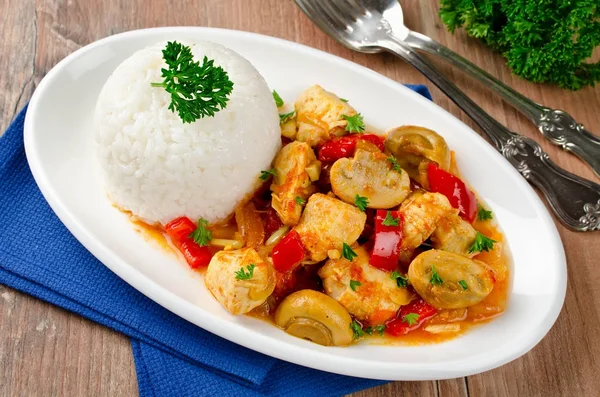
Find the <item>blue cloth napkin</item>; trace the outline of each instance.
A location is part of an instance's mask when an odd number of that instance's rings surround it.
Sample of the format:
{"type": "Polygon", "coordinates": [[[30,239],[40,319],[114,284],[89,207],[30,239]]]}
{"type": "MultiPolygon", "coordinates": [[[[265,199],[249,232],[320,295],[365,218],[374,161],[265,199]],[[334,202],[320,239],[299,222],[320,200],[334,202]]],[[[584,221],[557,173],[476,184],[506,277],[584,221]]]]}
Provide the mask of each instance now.
{"type": "MultiPolygon", "coordinates": [[[[104,266],[81,245],[62,224],[49,207],[35,183],[25,158],[23,139],[24,108],[0,140],[0,283],[11,287],[81,315],[129,336],[131,340],[141,396],[338,396],[378,385],[385,382],[330,374],[281,361],[239,346],[203,330],[173,314],[152,301],[124,282],[104,266]]],[[[425,86],[408,86],[430,100],[430,94],[425,86]]]]}

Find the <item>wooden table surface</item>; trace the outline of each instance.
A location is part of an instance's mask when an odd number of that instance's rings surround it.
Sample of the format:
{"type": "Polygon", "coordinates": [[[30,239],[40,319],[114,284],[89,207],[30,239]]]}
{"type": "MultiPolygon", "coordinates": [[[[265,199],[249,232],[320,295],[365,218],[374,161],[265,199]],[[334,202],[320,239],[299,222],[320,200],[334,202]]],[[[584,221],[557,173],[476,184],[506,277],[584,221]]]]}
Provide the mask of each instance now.
{"type": "MultiPolygon", "coordinates": [[[[173,1],[151,0],[108,0],[98,1],[76,0],[2,0],[0,55],[0,131],[4,131],[16,114],[27,102],[42,77],[61,59],[84,45],[113,34],[134,29],[173,25],[212,26],[256,32],[297,42],[335,54],[366,66],[400,82],[426,84],[426,79],[408,65],[388,55],[367,55],[350,52],[319,31],[296,7],[291,0],[185,0],[173,1]]],[[[0,285],[0,396],[31,396],[132,396],[137,394],[137,383],[129,340],[123,336],[80,317],[0,285]]],[[[398,382],[360,392],[355,396],[589,396],[600,395],[600,340],[597,333],[600,328],[600,233],[574,233],[557,224],[567,254],[569,279],[566,301],[560,317],[550,332],[531,352],[503,367],[470,377],[444,381],[398,382]]],[[[600,88],[589,88],[576,92],[568,92],[552,87],[531,84],[511,75],[502,58],[479,43],[460,33],[453,36],[446,32],[437,15],[438,0],[404,0],[405,18],[410,28],[428,35],[466,57],[504,82],[536,101],[552,107],[566,110],[596,134],[600,133],[600,88]]],[[[436,62],[445,73],[486,110],[511,129],[537,139],[559,165],[582,176],[594,178],[588,168],[572,156],[557,149],[544,141],[529,122],[506,104],[458,71],[436,62]]],[[[435,101],[478,131],[473,123],[437,89],[431,88],[435,101]]]]}

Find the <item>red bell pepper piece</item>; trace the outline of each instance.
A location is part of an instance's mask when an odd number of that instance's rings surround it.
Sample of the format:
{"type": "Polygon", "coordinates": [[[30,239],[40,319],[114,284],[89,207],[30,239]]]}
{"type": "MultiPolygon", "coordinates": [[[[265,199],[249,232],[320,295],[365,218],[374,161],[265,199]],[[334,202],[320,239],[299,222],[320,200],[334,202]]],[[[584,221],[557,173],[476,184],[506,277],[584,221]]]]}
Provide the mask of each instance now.
{"type": "Polygon", "coordinates": [[[464,182],[457,177],[449,173],[438,167],[436,163],[432,162],[428,164],[428,181],[430,191],[444,194],[448,199],[450,203],[454,208],[458,208],[460,212],[460,216],[471,223],[474,221],[477,213],[477,200],[475,194],[467,188],[464,182]]]}
{"type": "Polygon", "coordinates": [[[346,136],[334,139],[321,146],[318,151],[318,157],[321,162],[333,162],[340,158],[353,157],[356,146],[358,140],[363,140],[372,143],[377,146],[380,150],[384,151],[384,137],[374,134],[355,134],[346,136]]]}
{"type": "Polygon", "coordinates": [[[204,246],[199,246],[190,236],[195,229],[196,231],[196,226],[188,217],[181,217],[172,221],[165,226],[165,231],[175,246],[184,256],[187,262],[191,268],[195,268],[207,266],[210,262],[212,255],[208,247],[204,246]]]}
{"type": "Polygon", "coordinates": [[[385,271],[392,271],[397,269],[399,257],[401,252],[401,247],[403,236],[403,219],[398,211],[377,210],[375,218],[375,233],[374,244],[369,263],[373,266],[385,271]],[[398,220],[398,225],[383,225],[389,211],[390,216],[398,220]]]}
{"type": "Polygon", "coordinates": [[[424,321],[432,317],[437,313],[437,309],[424,301],[424,300],[420,298],[404,306],[400,309],[396,318],[386,323],[386,332],[394,336],[404,335],[411,331],[417,329],[422,325],[424,321]],[[413,313],[417,315],[416,322],[410,325],[405,316],[413,313]]]}
{"type": "Polygon", "coordinates": [[[290,270],[304,259],[305,255],[304,246],[300,239],[299,235],[296,231],[292,230],[273,248],[272,254],[272,258],[275,269],[280,272],[284,273],[290,270]]]}

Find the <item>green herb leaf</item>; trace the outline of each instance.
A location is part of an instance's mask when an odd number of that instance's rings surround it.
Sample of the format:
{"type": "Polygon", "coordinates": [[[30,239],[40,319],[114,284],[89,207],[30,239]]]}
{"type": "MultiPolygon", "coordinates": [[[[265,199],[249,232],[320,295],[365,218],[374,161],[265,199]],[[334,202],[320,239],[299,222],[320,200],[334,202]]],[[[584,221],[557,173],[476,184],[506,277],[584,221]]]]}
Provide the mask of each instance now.
{"type": "Polygon", "coordinates": [[[465,280],[461,280],[457,283],[461,286],[463,290],[467,290],[468,288],[468,286],[465,280]]]}
{"type": "Polygon", "coordinates": [[[391,215],[391,211],[387,211],[386,217],[385,218],[382,222],[382,225],[387,226],[399,226],[399,218],[395,218],[391,215]]]}
{"type": "Polygon", "coordinates": [[[345,243],[343,243],[342,252],[342,256],[349,261],[354,261],[352,260],[358,256],[355,252],[354,252],[350,246],[345,243]]]}
{"type": "Polygon", "coordinates": [[[236,279],[241,280],[248,280],[252,278],[253,276],[254,269],[256,266],[255,264],[251,264],[247,266],[247,273],[242,266],[237,272],[236,270],[235,275],[236,279]]]}
{"type": "Polygon", "coordinates": [[[385,324],[381,324],[374,327],[374,331],[378,332],[380,336],[383,336],[386,328],[385,324]]]}
{"type": "Polygon", "coordinates": [[[344,98],[339,98],[342,102],[346,103],[350,101],[349,100],[344,98]]]}
{"type": "Polygon", "coordinates": [[[356,194],[355,199],[355,203],[356,207],[360,209],[364,213],[368,205],[368,198],[366,197],[358,196],[360,195],[356,194]]]}
{"type": "Polygon", "coordinates": [[[497,241],[494,240],[485,236],[478,231],[475,240],[472,246],[469,248],[468,253],[472,253],[484,251],[488,252],[493,249],[494,245],[497,241]]]}
{"type": "Polygon", "coordinates": [[[399,163],[396,158],[392,155],[390,155],[386,160],[392,164],[392,169],[399,172],[400,173],[402,173],[402,169],[399,163]]]}
{"type": "Polygon", "coordinates": [[[361,324],[357,321],[355,320],[354,319],[350,325],[350,327],[353,332],[353,339],[358,339],[365,336],[365,333],[363,329],[361,324]]]}
{"type": "Polygon", "coordinates": [[[362,115],[358,112],[357,114],[353,116],[344,115],[340,116],[347,121],[347,124],[345,130],[352,133],[360,133],[364,132],[365,128],[362,115]]]}
{"type": "Polygon", "coordinates": [[[404,322],[411,326],[418,324],[419,316],[419,314],[415,313],[409,313],[402,317],[402,322],[404,322]]]}
{"type": "Polygon", "coordinates": [[[279,114],[280,120],[280,124],[282,124],[286,123],[289,119],[293,118],[295,111],[294,111],[287,113],[283,114],[279,114]]]}
{"type": "Polygon", "coordinates": [[[487,210],[479,204],[478,205],[477,220],[483,221],[492,219],[492,211],[487,210]]]}
{"type": "Polygon", "coordinates": [[[295,199],[295,201],[298,205],[302,205],[306,204],[306,200],[299,196],[298,195],[295,199]]]}
{"type": "Polygon", "coordinates": [[[362,283],[358,281],[354,280],[350,280],[350,281],[349,285],[352,290],[352,291],[356,291],[356,288],[363,285],[362,284],[362,283]]]}
{"type": "Polygon", "coordinates": [[[212,232],[207,229],[208,221],[204,219],[200,218],[197,223],[197,227],[188,237],[192,239],[200,246],[208,246],[212,238],[212,232]]]}
{"type": "Polygon", "coordinates": [[[272,93],[275,103],[278,108],[284,105],[284,101],[283,100],[277,92],[276,90],[273,90],[272,93]]]}
{"type": "Polygon", "coordinates": [[[402,275],[402,274],[395,270],[396,271],[393,271],[390,277],[391,279],[395,280],[399,288],[406,288],[409,282],[408,278],[402,275]]]}
{"type": "Polygon", "coordinates": [[[154,87],[161,87],[170,94],[171,100],[168,109],[178,114],[183,123],[191,123],[203,117],[211,117],[226,106],[233,88],[233,83],[226,72],[222,67],[214,65],[214,60],[210,60],[205,56],[201,65],[193,60],[193,55],[190,47],[185,46],[178,42],[168,42],[162,53],[164,60],[168,67],[161,69],[161,76],[165,79],[159,83],[150,83],[154,87]]]}
{"type": "Polygon", "coordinates": [[[444,282],[443,281],[437,272],[434,265],[432,265],[431,269],[432,273],[431,274],[430,283],[434,285],[440,285],[444,282]]]}
{"type": "Polygon", "coordinates": [[[275,177],[276,176],[276,172],[275,168],[271,168],[273,169],[265,170],[261,171],[260,180],[265,181],[271,176],[275,177]]]}

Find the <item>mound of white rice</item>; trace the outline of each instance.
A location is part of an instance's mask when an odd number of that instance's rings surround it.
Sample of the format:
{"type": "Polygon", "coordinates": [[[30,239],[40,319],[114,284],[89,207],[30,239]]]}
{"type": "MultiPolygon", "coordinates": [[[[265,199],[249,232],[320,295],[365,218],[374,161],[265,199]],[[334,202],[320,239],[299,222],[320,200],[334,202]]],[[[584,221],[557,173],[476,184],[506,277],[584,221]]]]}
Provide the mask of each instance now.
{"type": "Polygon", "coordinates": [[[139,51],[120,64],[105,84],[99,96],[95,114],[95,137],[98,157],[104,175],[106,190],[110,198],[119,208],[130,211],[145,222],[165,224],[177,217],[186,216],[194,220],[204,218],[211,223],[225,218],[234,211],[235,206],[258,187],[260,171],[268,169],[281,144],[278,112],[270,90],[264,79],[249,61],[231,50],[211,42],[182,43],[191,47],[195,60],[201,61],[205,55],[226,71],[234,85],[225,109],[190,124],[184,124],[177,114],[168,110],[171,96],[162,88],[151,87],[151,82],[162,82],[161,68],[166,67],[161,56],[166,42],[139,51]]]}

